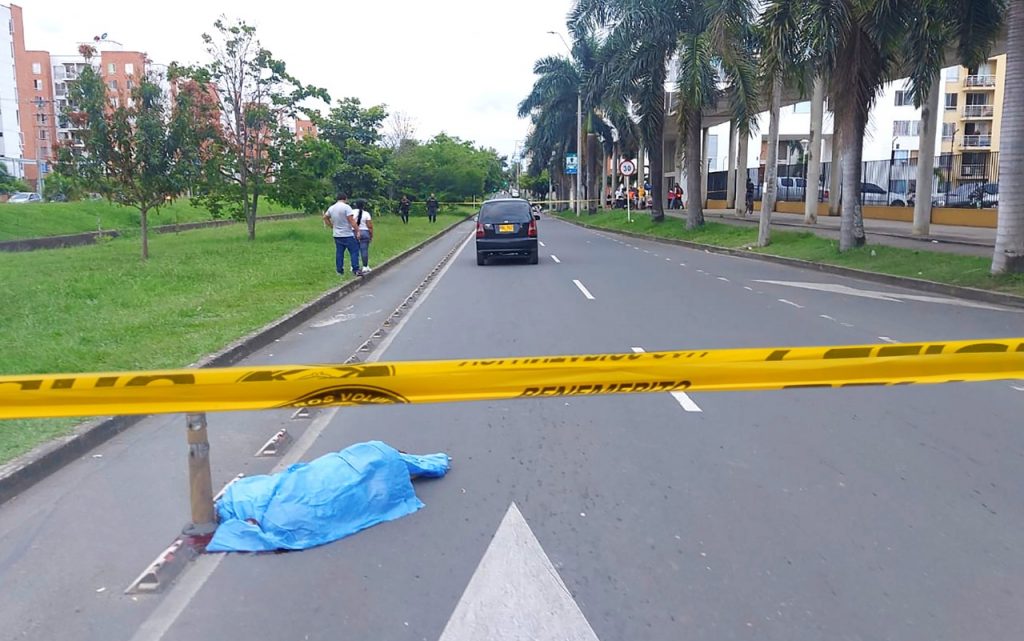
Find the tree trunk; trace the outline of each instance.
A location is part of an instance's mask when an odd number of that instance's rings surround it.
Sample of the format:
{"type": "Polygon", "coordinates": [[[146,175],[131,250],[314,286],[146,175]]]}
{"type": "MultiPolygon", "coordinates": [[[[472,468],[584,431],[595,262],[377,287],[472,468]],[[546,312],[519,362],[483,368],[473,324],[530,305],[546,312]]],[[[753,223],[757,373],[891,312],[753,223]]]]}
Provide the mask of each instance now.
{"type": "Polygon", "coordinates": [[[613,194],[618,188],[619,180],[618,169],[618,165],[621,154],[621,150],[620,146],[617,142],[613,147],[612,162],[611,173],[612,171],[612,185],[611,185],[613,194]]]}
{"type": "Polygon", "coordinates": [[[664,161],[664,139],[663,134],[659,133],[658,138],[654,141],[649,149],[650,155],[650,163],[649,168],[650,174],[650,185],[652,208],[652,218],[657,221],[663,221],[665,217],[663,202],[661,195],[663,191],[664,169],[663,165],[664,161]]]}
{"type": "Polygon", "coordinates": [[[742,128],[737,131],[738,138],[737,167],[735,182],[735,194],[736,198],[735,209],[736,215],[745,215],[746,209],[746,185],[748,178],[748,168],[747,168],[749,149],[749,132],[743,133],[742,128]]]}
{"type": "Polygon", "coordinates": [[[829,216],[839,216],[841,204],[842,164],[841,156],[842,150],[841,146],[842,144],[839,133],[839,124],[835,113],[833,113],[833,126],[832,147],[829,182],[829,216]]]}
{"type": "Polygon", "coordinates": [[[142,248],[142,260],[148,260],[149,256],[148,235],[148,208],[140,208],[142,248]]]}
{"type": "Polygon", "coordinates": [[[710,169],[708,161],[709,157],[710,128],[703,128],[701,138],[701,150],[700,154],[701,174],[701,207],[705,208],[707,204],[709,187],[710,169]]]}
{"type": "Polygon", "coordinates": [[[733,119],[730,123],[729,138],[729,146],[727,156],[727,181],[726,208],[731,209],[735,208],[736,185],[736,172],[737,158],[736,159],[738,136],[737,121],[733,119]]]}
{"type": "MultiPolygon", "coordinates": [[[[916,235],[925,236],[929,234],[932,209],[932,192],[936,134],[939,127],[939,99],[943,94],[943,84],[938,70],[932,77],[931,89],[922,104],[920,127],[920,151],[918,157],[918,163],[912,233],[916,235]]],[[[891,156],[890,164],[895,160],[891,156]]]]}
{"type": "Polygon", "coordinates": [[[248,240],[253,241],[255,240],[256,219],[256,215],[258,203],[258,192],[254,192],[251,204],[251,206],[246,213],[248,236],[248,240]]]}
{"type": "Polygon", "coordinates": [[[816,224],[819,199],[819,186],[821,171],[822,129],[823,121],[825,83],[822,77],[816,77],[814,83],[811,106],[811,130],[809,151],[805,160],[807,168],[805,187],[805,212],[804,223],[809,224],[816,224]]]}
{"type": "Polygon", "coordinates": [[[781,106],[783,85],[781,73],[776,73],[773,79],[771,99],[765,181],[765,191],[762,198],[762,207],[759,223],[758,247],[767,247],[771,241],[770,223],[776,200],[778,167],[778,150],[781,106]]]}
{"type": "Polygon", "coordinates": [[[598,176],[599,146],[597,135],[593,133],[588,133],[586,141],[587,147],[587,163],[588,171],[587,198],[588,212],[592,214],[596,213],[600,200],[598,188],[598,176]]]}
{"type": "Polygon", "coordinates": [[[1019,2],[1011,2],[1008,15],[1007,62],[1001,130],[1000,167],[1000,203],[998,209],[997,234],[991,270],[993,274],[1024,272],[1024,6],[1019,2]]]}
{"type": "Polygon", "coordinates": [[[609,153],[607,147],[601,143],[601,183],[599,196],[600,200],[599,205],[599,209],[604,210],[606,207],[606,192],[608,183],[609,171],[609,153]]]}
{"type": "Polygon", "coordinates": [[[699,111],[690,116],[686,129],[686,170],[687,192],[687,228],[692,229],[702,226],[704,222],[701,200],[702,191],[701,180],[702,173],[701,142],[702,133],[701,124],[701,115],[699,111]]]}
{"type": "Polygon", "coordinates": [[[843,252],[865,244],[860,197],[862,178],[862,165],[861,161],[865,118],[857,113],[858,106],[851,106],[836,113],[842,142],[841,158],[842,172],[842,194],[840,230],[840,251],[843,252]]]}

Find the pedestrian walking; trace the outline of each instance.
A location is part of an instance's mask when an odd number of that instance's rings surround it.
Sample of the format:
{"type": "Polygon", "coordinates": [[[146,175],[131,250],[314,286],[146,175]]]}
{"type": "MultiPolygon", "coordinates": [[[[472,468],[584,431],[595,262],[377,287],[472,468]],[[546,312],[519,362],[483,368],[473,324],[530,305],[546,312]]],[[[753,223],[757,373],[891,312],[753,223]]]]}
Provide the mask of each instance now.
{"type": "Polygon", "coordinates": [[[344,275],[344,255],[347,250],[350,257],[351,268],[354,275],[361,275],[359,264],[359,245],[357,239],[358,224],[353,215],[353,209],[347,204],[348,196],[344,193],[339,193],[335,204],[328,208],[323,217],[325,227],[332,229],[336,252],[336,272],[340,275],[344,275]]]}
{"type": "Polygon", "coordinates": [[[437,215],[439,204],[433,193],[431,193],[429,198],[427,199],[426,204],[428,219],[430,223],[436,222],[437,215]]]}
{"type": "Polygon", "coordinates": [[[408,224],[409,218],[409,213],[411,204],[407,195],[403,195],[400,201],[399,206],[399,210],[402,221],[404,224],[408,224]]]}
{"type": "Polygon", "coordinates": [[[671,210],[675,208],[676,193],[674,186],[669,188],[667,195],[668,208],[671,210]]]}
{"type": "Polygon", "coordinates": [[[354,214],[357,230],[357,236],[362,264],[362,272],[364,273],[372,271],[369,264],[369,249],[373,236],[373,225],[371,213],[366,210],[366,201],[362,199],[355,200],[354,214]]]}
{"type": "Polygon", "coordinates": [[[678,183],[675,187],[675,195],[676,193],[675,202],[675,209],[682,209],[683,205],[683,190],[678,183]]]}
{"type": "Polygon", "coordinates": [[[746,183],[745,206],[744,216],[752,215],[754,210],[754,185],[749,177],[746,183]]]}

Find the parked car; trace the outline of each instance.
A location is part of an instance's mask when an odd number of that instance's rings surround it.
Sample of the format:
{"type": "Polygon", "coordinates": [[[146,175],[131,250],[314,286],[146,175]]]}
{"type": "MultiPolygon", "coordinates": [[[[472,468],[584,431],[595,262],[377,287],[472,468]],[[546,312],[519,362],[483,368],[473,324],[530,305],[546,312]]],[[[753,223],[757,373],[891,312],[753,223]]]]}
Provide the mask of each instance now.
{"type": "Polygon", "coordinates": [[[973,208],[998,206],[998,183],[976,183],[963,183],[945,194],[938,194],[933,200],[933,205],[941,207],[973,208]]]}
{"type": "MultiPolygon", "coordinates": [[[[776,201],[801,201],[805,199],[806,180],[802,177],[776,177],[776,201]]],[[[766,183],[762,183],[761,188],[761,194],[765,192],[767,187],[766,183]]]]}
{"type": "MultiPolygon", "coordinates": [[[[861,202],[863,205],[884,206],[913,206],[915,202],[915,194],[911,193],[895,192],[888,192],[878,185],[873,183],[862,182],[861,187],[861,202]]],[[[827,201],[830,192],[826,189],[823,196],[827,201]]]]}
{"type": "Polygon", "coordinates": [[[32,192],[16,192],[12,194],[7,202],[12,204],[36,202],[41,202],[42,200],[39,194],[32,192]]]}
{"type": "Polygon", "coordinates": [[[476,218],[476,248],[478,265],[485,265],[491,256],[510,256],[527,257],[529,264],[539,264],[537,222],[541,217],[533,212],[529,202],[524,199],[505,198],[486,201],[476,218]]]}

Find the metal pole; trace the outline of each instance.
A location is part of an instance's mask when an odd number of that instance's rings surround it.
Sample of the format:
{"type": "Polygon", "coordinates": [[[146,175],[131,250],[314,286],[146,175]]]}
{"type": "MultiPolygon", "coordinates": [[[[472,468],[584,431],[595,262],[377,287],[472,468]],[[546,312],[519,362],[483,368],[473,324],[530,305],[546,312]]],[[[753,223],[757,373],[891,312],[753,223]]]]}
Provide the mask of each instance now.
{"type": "Polygon", "coordinates": [[[577,152],[576,185],[576,216],[580,217],[581,207],[582,183],[582,172],[580,171],[582,162],[582,148],[583,144],[582,135],[582,97],[581,90],[578,88],[577,103],[577,152]]]}
{"type": "Polygon", "coordinates": [[[202,536],[212,534],[217,528],[214,509],[206,415],[205,413],[186,414],[191,515],[191,522],[183,529],[183,533],[190,536],[202,536]]]}

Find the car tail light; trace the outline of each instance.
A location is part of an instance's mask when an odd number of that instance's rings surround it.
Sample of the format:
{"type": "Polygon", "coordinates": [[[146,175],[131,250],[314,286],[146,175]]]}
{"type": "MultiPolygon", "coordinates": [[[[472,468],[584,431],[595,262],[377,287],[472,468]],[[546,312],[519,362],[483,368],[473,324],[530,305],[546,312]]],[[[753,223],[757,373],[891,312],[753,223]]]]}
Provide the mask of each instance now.
{"type": "Polygon", "coordinates": [[[476,228],[476,238],[480,238],[484,237],[484,228],[482,224],[478,222],[476,228]]]}
{"type": "Polygon", "coordinates": [[[528,237],[537,237],[537,226],[535,220],[531,220],[528,227],[528,237]]]}

